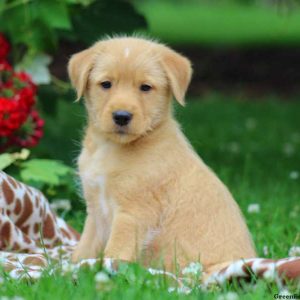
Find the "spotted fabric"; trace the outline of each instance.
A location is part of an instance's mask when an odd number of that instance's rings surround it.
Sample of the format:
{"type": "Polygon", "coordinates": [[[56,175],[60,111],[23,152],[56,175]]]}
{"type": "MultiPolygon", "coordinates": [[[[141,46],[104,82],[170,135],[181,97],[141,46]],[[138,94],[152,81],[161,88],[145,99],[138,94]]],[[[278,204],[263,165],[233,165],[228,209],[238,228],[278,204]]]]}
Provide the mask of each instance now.
{"type": "Polygon", "coordinates": [[[232,263],[228,266],[219,271],[214,273],[206,280],[205,285],[207,286],[215,284],[220,285],[224,284],[228,282],[243,280],[247,281],[259,279],[263,279],[268,282],[275,282],[279,287],[283,287],[287,284],[291,282],[296,282],[300,283],[300,257],[289,257],[291,258],[276,259],[278,260],[260,258],[256,258],[241,260],[232,263]]]}
{"type": "Polygon", "coordinates": [[[49,203],[43,194],[39,190],[28,186],[12,178],[0,170],[0,263],[5,271],[9,271],[15,278],[18,275],[23,276],[23,272],[40,269],[48,265],[48,258],[55,261],[69,258],[74,247],[79,239],[80,235],[63,220],[55,215],[51,210],[49,203]]]}
{"type": "MultiPolygon", "coordinates": [[[[103,262],[98,259],[88,259],[76,264],[70,264],[71,254],[81,236],[62,219],[58,217],[51,210],[49,203],[45,197],[39,190],[28,186],[12,178],[5,173],[0,171],[0,267],[13,278],[22,278],[37,279],[46,271],[51,273],[59,269],[62,273],[69,272],[77,272],[83,265],[92,267],[103,262]],[[49,272],[49,264],[52,266],[49,272]]],[[[261,279],[274,282],[281,287],[290,281],[300,282],[300,256],[275,260],[271,259],[256,258],[236,261],[225,268],[214,273],[200,283],[202,288],[206,289],[212,285],[219,285],[236,280],[246,280],[261,279]]],[[[184,292],[188,292],[188,278],[177,277],[173,274],[160,270],[149,269],[150,274],[167,276],[177,282],[177,286],[184,292]]],[[[108,258],[104,260],[104,265],[108,271],[113,272],[119,263],[108,258]]]]}

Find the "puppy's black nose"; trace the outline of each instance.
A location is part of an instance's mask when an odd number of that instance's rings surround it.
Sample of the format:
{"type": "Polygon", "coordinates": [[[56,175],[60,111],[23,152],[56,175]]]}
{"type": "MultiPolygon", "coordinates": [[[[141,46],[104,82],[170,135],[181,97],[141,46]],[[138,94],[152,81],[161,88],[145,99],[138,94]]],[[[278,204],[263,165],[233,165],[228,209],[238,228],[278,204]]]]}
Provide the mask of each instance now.
{"type": "Polygon", "coordinates": [[[128,125],[132,118],[132,113],[131,113],[127,111],[119,110],[112,113],[113,117],[114,123],[120,126],[124,126],[128,125]]]}

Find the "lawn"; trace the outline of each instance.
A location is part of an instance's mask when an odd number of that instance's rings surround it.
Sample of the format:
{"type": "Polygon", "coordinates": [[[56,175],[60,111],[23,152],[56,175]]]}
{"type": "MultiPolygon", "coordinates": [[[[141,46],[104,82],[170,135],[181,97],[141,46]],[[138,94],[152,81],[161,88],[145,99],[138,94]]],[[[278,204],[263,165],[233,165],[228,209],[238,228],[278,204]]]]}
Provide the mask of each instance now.
{"type": "Polygon", "coordinates": [[[148,31],[151,35],[171,44],[192,45],[237,45],[241,46],[246,45],[265,45],[299,44],[300,40],[300,9],[298,5],[293,5],[288,1],[278,1],[276,5],[266,5],[267,2],[251,1],[247,4],[242,4],[237,1],[152,1],[138,1],[137,5],[140,11],[146,16],[149,26],[148,31]]]}
{"type": "MultiPolygon", "coordinates": [[[[176,107],[176,114],[182,125],[184,131],[199,154],[229,187],[241,207],[253,236],[259,257],[277,258],[288,256],[289,249],[293,246],[300,246],[300,128],[300,103],[296,101],[286,102],[273,98],[262,101],[248,101],[244,99],[231,99],[227,96],[211,94],[198,101],[190,98],[186,108],[176,107]],[[248,212],[249,204],[258,204],[259,212],[248,212]]],[[[26,299],[161,299],[237,299],[227,291],[236,292],[241,299],[271,299],[278,288],[259,281],[255,288],[247,286],[239,289],[233,285],[205,293],[196,288],[188,295],[168,293],[168,283],[162,278],[153,277],[136,264],[122,269],[120,274],[112,277],[108,283],[100,284],[95,281],[95,274],[100,270],[82,270],[76,279],[69,276],[64,277],[58,274],[45,276],[35,283],[21,282],[5,279],[0,284],[0,296],[19,296],[26,299]]],[[[38,150],[41,151],[51,144],[59,145],[58,133],[64,128],[64,133],[67,137],[64,142],[68,153],[59,153],[59,147],[52,147],[58,158],[71,162],[79,148],[77,144],[84,119],[82,106],[61,101],[59,103],[57,120],[48,119],[46,135],[38,150]],[[65,118],[67,113],[73,117],[65,118]]],[[[68,219],[78,228],[82,228],[84,213],[68,214],[68,219]]]]}

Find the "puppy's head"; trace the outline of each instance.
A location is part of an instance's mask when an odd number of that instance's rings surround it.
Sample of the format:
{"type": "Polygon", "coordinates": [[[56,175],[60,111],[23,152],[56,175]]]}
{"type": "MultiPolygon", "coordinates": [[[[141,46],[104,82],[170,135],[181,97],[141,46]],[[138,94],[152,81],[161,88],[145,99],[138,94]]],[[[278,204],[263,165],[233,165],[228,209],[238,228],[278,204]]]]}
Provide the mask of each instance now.
{"type": "Polygon", "coordinates": [[[90,123],[93,128],[113,141],[120,143],[128,143],[137,139],[158,126],[170,116],[170,101],[172,94],[180,104],[184,105],[184,97],[191,78],[191,66],[189,60],[167,47],[157,43],[144,39],[124,37],[105,40],[98,42],[90,48],[72,56],[68,69],[71,81],[77,91],[78,98],[85,96],[90,123]]]}

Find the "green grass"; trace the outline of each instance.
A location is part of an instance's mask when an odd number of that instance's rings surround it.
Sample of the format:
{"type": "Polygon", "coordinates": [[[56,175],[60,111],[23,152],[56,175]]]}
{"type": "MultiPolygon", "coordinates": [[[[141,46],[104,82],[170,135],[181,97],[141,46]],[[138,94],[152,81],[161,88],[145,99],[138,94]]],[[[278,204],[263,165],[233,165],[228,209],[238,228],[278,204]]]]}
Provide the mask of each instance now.
{"type": "Polygon", "coordinates": [[[242,5],[235,1],[151,1],[137,2],[139,10],[144,13],[148,22],[150,34],[172,44],[193,45],[236,45],[287,44],[300,43],[300,11],[299,6],[288,8],[288,4],[284,3],[280,6],[269,6],[261,4],[256,4],[242,5]]]}
{"type": "MultiPolygon", "coordinates": [[[[281,102],[275,99],[258,102],[238,99],[229,101],[227,97],[211,94],[201,101],[189,101],[186,108],[176,108],[176,114],[183,126],[184,131],[199,154],[215,171],[229,187],[243,211],[256,245],[259,256],[279,258],[287,256],[291,246],[296,245],[300,246],[300,178],[294,180],[290,176],[291,172],[296,171],[300,173],[300,102],[281,102]],[[255,214],[248,213],[247,208],[250,203],[259,203],[261,211],[255,214]],[[268,246],[268,255],[263,254],[263,246],[268,246]]],[[[233,285],[206,293],[195,288],[190,295],[181,295],[167,292],[168,283],[162,278],[152,277],[139,266],[133,265],[127,269],[123,269],[119,275],[113,277],[105,290],[96,285],[94,277],[98,270],[82,270],[76,280],[69,276],[63,277],[57,273],[51,276],[47,275],[35,283],[22,282],[6,279],[0,286],[0,295],[11,297],[17,295],[29,299],[193,299],[215,299],[229,291],[237,292],[241,299],[272,299],[278,288],[260,281],[255,289],[250,287],[238,288],[233,285]]],[[[56,124],[58,128],[64,123],[64,136],[69,136],[69,130],[71,138],[65,138],[70,153],[75,153],[73,140],[80,130],[83,111],[79,105],[60,102],[56,124]],[[65,117],[67,111],[76,111],[67,121],[65,117]]],[[[81,227],[83,220],[83,213],[79,217],[71,216],[72,224],[81,227]]],[[[54,134],[59,133],[48,130],[49,134],[42,143],[48,144],[54,134]]],[[[48,127],[53,125],[49,120],[48,127]]]]}

